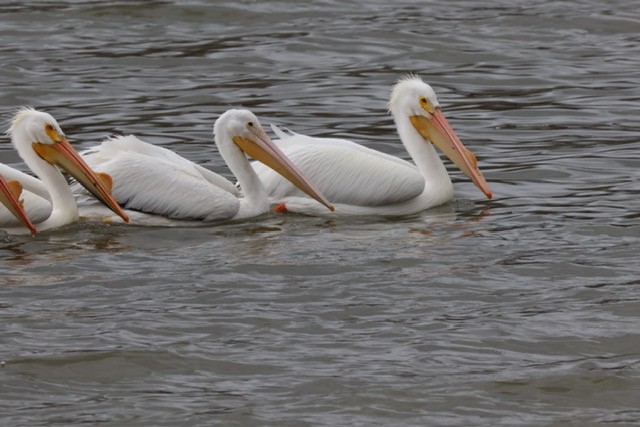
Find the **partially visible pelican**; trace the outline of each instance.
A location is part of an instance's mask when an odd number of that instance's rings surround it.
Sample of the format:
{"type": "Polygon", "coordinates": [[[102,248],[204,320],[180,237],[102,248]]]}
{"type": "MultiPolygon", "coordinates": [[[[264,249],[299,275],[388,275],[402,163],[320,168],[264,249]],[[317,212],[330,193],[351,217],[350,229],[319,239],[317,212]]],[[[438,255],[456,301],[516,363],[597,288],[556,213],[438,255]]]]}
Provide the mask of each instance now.
{"type": "MultiPolygon", "coordinates": [[[[415,164],[343,139],[323,138],[312,137],[294,133],[287,134],[274,127],[280,139],[275,141],[282,150],[309,178],[336,208],[335,215],[381,215],[390,216],[411,214],[446,203],[453,198],[453,187],[449,176],[433,145],[438,146],[475,184],[489,198],[493,197],[482,174],[478,168],[476,158],[463,144],[442,113],[438,100],[432,88],[418,77],[410,76],[399,81],[393,89],[389,106],[401,140],[415,164]]],[[[277,210],[316,215],[327,214],[282,178],[255,162],[253,166],[264,184],[271,198],[282,203],[277,210]]]]}
{"type": "MultiPolygon", "coordinates": [[[[34,199],[42,206],[29,207],[31,200],[25,197],[26,211],[48,212],[45,218],[35,218],[42,221],[37,224],[38,231],[60,227],[78,221],[79,213],[73,194],[64,177],[57,167],[64,169],[104,204],[126,221],[129,219],[112,196],[110,190],[112,183],[108,175],[94,173],[71,145],[56,121],[51,115],[29,108],[23,108],[18,111],[14,117],[9,131],[14,147],[27,166],[39,177],[40,182],[31,177],[23,182],[26,187],[42,194],[34,199]]],[[[3,165],[2,171],[5,176],[9,175],[13,179],[28,176],[3,165]]],[[[14,223],[0,212],[0,223],[3,228],[14,223]]]]}
{"type": "Polygon", "coordinates": [[[36,228],[29,219],[24,209],[20,200],[20,196],[23,188],[18,181],[6,181],[1,174],[0,177],[0,203],[2,203],[10,213],[30,230],[32,234],[36,234],[36,228]]]}
{"type": "MultiPolygon", "coordinates": [[[[0,175],[3,175],[6,179],[20,183],[21,187],[23,188],[22,195],[23,206],[29,219],[35,224],[45,221],[51,214],[52,210],[50,196],[46,187],[43,182],[36,178],[21,171],[0,163],[0,175]]],[[[0,226],[6,226],[16,223],[6,212],[0,212],[0,226]]]]}
{"type": "Polygon", "coordinates": [[[112,138],[83,153],[85,159],[95,170],[107,173],[114,179],[113,194],[130,215],[134,225],[188,225],[185,221],[208,222],[249,218],[268,212],[270,208],[268,195],[258,177],[250,165],[247,155],[263,163],[308,195],[327,208],[334,210],[331,205],[269,138],[255,115],[247,110],[232,109],[221,115],[214,125],[215,142],[222,157],[237,180],[244,197],[239,197],[239,193],[231,182],[165,148],[147,143],[131,135],[112,138]]]}

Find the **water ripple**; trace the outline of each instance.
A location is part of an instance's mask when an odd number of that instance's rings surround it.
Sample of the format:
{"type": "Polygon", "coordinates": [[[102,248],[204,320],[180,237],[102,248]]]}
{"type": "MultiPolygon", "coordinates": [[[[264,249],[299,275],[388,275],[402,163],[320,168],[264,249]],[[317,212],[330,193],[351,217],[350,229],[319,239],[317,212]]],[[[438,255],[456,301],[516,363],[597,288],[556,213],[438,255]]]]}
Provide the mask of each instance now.
{"type": "MultiPolygon", "coordinates": [[[[640,420],[636,402],[639,381],[637,248],[640,235],[640,128],[637,117],[639,52],[638,15],[631,2],[579,0],[536,3],[522,1],[390,2],[323,1],[306,4],[282,0],[265,2],[141,1],[125,2],[30,0],[5,4],[0,22],[3,34],[0,114],[5,124],[14,109],[27,103],[54,114],[74,143],[84,149],[115,132],[137,134],[228,176],[211,138],[214,119],[229,107],[250,107],[262,120],[313,135],[345,137],[407,159],[385,108],[392,83],[407,72],[419,73],[436,88],[447,117],[477,157],[497,197],[489,202],[454,168],[455,203],[432,211],[392,221],[346,220],[265,216],[249,222],[191,229],[162,229],[80,224],[34,238],[0,236],[0,320],[5,327],[0,337],[0,410],[7,425],[70,425],[99,422],[108,425],[523,425],[615,423],[632,424],[640,420]]],[[[21,168],[20,161],[7,142],[0,145],[0,161],[21,168]]]]}

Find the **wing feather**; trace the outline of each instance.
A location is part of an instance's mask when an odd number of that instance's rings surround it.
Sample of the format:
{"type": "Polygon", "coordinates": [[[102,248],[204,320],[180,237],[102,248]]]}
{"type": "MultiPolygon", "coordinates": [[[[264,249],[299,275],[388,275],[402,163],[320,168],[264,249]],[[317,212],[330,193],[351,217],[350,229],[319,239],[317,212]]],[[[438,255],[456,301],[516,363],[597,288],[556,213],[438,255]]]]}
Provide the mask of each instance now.
{"type": "Polygon", "coordinates": [[[132,135],[114,137],[106,140],[97,146],[82,152],[83,157],[88,161],[90,165],[97,167],[104,163],[106,163],[116,156],[136,155],[145,156],[151,159],[163,160],[174,164],[195,177],[201,178],[236,196],[240,194],[237,188],[228,180],[220,175],[201,166],[189,160],[166,148],[145,142],[132,135]]]}
{"type": "MultiPolygon", "coordinates": [[[[339,203],[362,206],[380,206],[403,202],[419,196],[424,190],[424,179],[415,166],[406,161],[343,139],[316,138],[295,134],[276,142],[283,151],[302,171],[332,203],[339,203]]],[[[260,164],[253,163],[254,168],[260,177],[271,197],[275,199],[303,195],[298,189],[274,171],[260,164]]]]}
{"type": "MultiPolygon", "coordinates": [[[[239,202],[236,188],[224,178],[186,159],[167,149],[146,143],[132,136],[114,138],[104,142],[99,146],[84,152],[83,156],[89,165],[97,171],[107,173],[113,178],[113,195],[124,208],[162,216],[174,219],[212,221],[231,218],[239,210],[239,202]],[[225,182],[224,187],[218,185],[225,182]]],[[[80,192],[79,186],[75,184],[73,192],[80,192]]]]}

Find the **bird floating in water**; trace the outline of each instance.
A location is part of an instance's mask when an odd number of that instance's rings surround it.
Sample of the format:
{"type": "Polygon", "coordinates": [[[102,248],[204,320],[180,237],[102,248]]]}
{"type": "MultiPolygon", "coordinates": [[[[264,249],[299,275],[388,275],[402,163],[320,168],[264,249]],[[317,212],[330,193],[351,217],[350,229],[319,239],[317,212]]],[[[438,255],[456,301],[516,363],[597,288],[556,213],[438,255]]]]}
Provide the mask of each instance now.
{"type": "MultiPolygon", "coordinates": [[[[411,214],[446,203],[453,198],[453,186],[446,169],[435,149],[434,144],[468,176],[489,199],[493,196],[477,164],[476,157],[464,145],[444,116],[434,90],[418,77],[410,76],[399,81],[393,89],[389,106],[401,140],[415,164],[344,139],[311,137],[295,133],[286,133],[274,126],[274,130],[280,138],[276,143],[282,150],[309,178],[336,208],[334,215],[378,215],[391,216],[411,214]]],[[[263,166],[254,162],[253,166],[272,199],[282,202],[278,210],[314,215],[327,215],[316,204],[302,194],[287,181],[263,166]]]]}
{"type": "MultiPolygon", "coordinates": [[[[55,119],[49,114],[29,108],[23,108],[18,111],[14,117],[9,131],[14,147],[27,166],[39,177],[39,181],[32,177],[24,182],[27,190],[32,189],[41,196],[25,197],[25,209],[28,215],[31,212],[48,213],[31,221],[37,221],[37,231],[60,227],[78,221],[80,216],[77,205],[72,192],[58,167],[64,169],[97,198],[127,222],[128,218],[110,193],[112,178],[105,174],[96,174],[86,163],[69,142],[55,119]]],[[[28,175],[3,165],[1,172],[6,178],[19,180],[28,175]]],[[[13,225],[10,218],[0,212],[0,224],[3,228],[13,225]]]]}
{"type": "Polygon", "coordinates": [[[242,194],[226,179],[190,161],[167,149],[144,142],[132,135],[115,137],[83,152],[84,159],[96,170],[107,173],[114,179],[113,194],[131,217],[134,225],[197,225],[206,222],[243,219],[257,216],[270,211],[270,203],[267,192],[248,161],[247,156],[261,162],[295,187],[324,209],[335,209],[270,139],[253,113],[247,110],[232,109],[221,115],[214,124],[215,142],[222,157],[238,181],[242,194]]]}

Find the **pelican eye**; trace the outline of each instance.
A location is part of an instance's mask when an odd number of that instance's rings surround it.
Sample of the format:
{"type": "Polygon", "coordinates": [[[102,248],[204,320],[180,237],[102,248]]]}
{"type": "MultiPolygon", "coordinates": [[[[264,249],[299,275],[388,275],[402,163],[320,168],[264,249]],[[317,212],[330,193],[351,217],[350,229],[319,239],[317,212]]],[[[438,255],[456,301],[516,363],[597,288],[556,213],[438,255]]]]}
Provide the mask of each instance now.
{"type": "Polygon", "coordinates": [[[44,127],[45,131],[45,132],[50,139],[56,143],[60,142],[61,138],[60,134],[58,132],[52,124],[48,123],[46,123],[44,127]]]}
{"type": "Polygon", "coordinates": [[[427,111],[427,112],[432,113],[436,110],[435,109],[429,101],[426,96],[422,96],[419,98],[419,102],[422,108],[427,111]]]}
{"type": "Polygon", "coordinates": [[[253,127],[254,125],[255,124],[251,121],[249,121],[248,124],[249,127],[253,127]]]}

